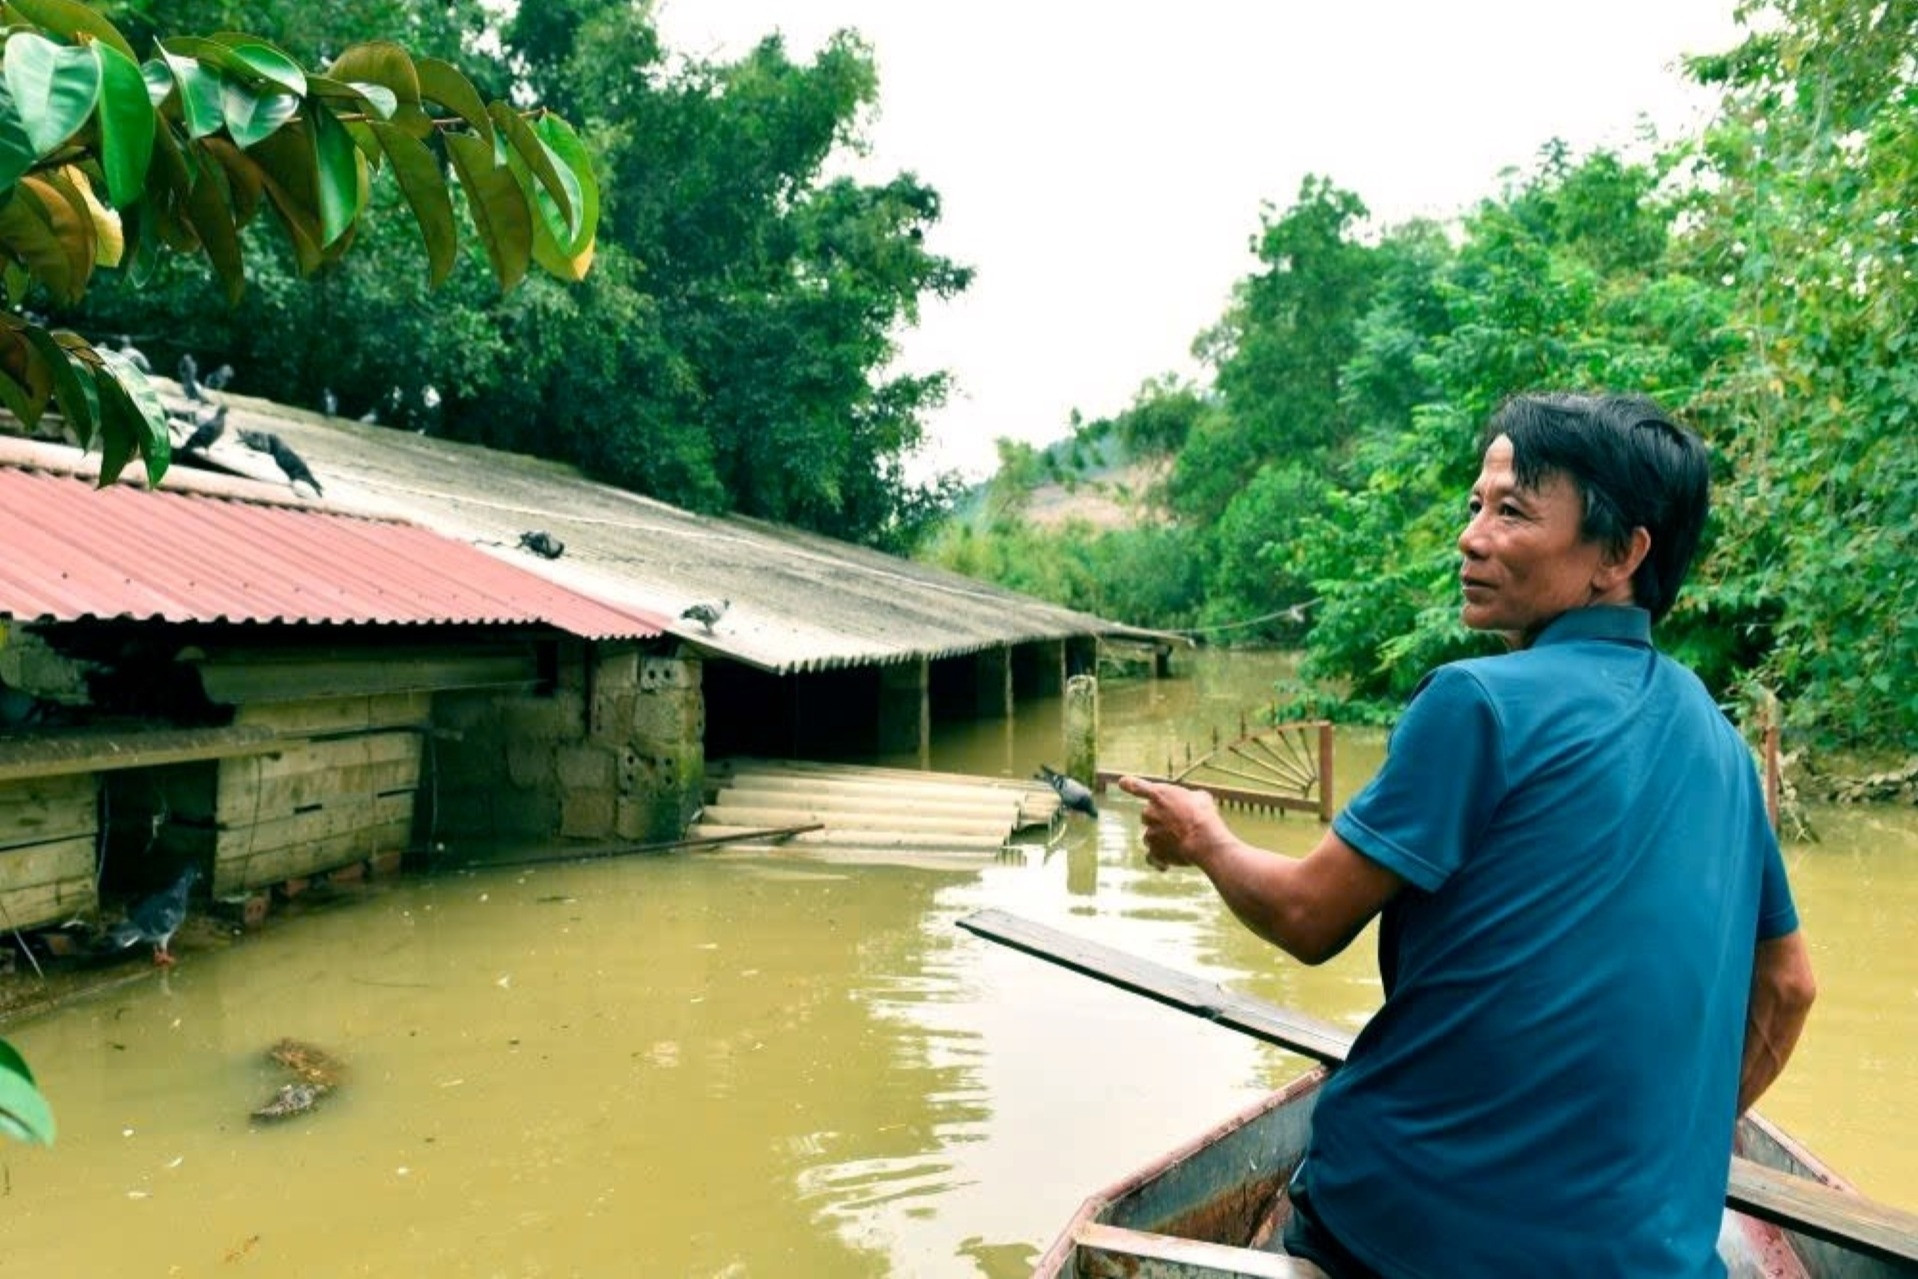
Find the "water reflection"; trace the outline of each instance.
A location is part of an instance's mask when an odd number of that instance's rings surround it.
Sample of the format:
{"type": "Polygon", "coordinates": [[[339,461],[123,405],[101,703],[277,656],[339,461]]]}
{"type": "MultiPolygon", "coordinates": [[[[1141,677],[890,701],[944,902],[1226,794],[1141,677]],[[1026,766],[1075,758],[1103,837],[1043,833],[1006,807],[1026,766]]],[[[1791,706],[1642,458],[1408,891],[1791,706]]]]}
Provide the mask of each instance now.
{"type": "MultiPolygon", "coordinates": [[[[1369,937],[1317,970],[1284,960],[1233,921],[1197,876],[1144,868],[1131,801],[1108,797],[1096,822],[1075,816],[1062,843],[957,872],[836,866],[747,851],[583,863],[366,886],[177,969],[6,1031],[41,1071],[63,1126],[53,1152],[4,1147],[8,1263],[94,1274],[208,1274],[232,1261],[265,1275],[1021,1276],[1083,1197],[1298,1072],[1300,1060],[970,936],[952,922],[972,909],[999,907],[1356,1028],[1379,999],[1369,937]],[[349,1063],[347,1083],[313,1115],[272,1128],[245,1119],[283,1077],[263,1050],[288,1034],[324,1045],[349,1063]]],[[[1794,872],[1825,988],[1810,1036],[1766,1110],[1870,1191],[1917,1205],[1918,955],[1904,938],[1918,906],[1918,822],[1908,813],[1821,814],[1822,844],[1793,850],[1794,872]]],[[[1105,762],[1148,767],[1263,699],[1272,666],[1225,654],[1192,679],[1110,689],[1101,718],[1105,762]]],[[[1057,705],[1012,725],[971,726],[936,738],[934,767],[1019,776],[1058,758],[1057,705]]],[[[1322,831],[1312,818],[1234,816],[1255,843],[1303,853],[1322,831]]],[[[1341,735],[1338,791],[1348,795],[1377,764],[1377,734],[1341,735]]]]}

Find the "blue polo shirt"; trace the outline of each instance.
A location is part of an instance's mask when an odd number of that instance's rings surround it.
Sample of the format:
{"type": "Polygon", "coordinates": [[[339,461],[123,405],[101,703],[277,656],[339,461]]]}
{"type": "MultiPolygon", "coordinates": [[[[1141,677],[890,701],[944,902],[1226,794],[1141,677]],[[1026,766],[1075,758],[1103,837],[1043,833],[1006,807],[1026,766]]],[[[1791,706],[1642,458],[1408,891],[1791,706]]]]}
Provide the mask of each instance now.
{"type": "Polygon", "coordinates": [[[1693,674],[1652,649],[1648,614],[1637,608],[1595,607],[1561,615],[1525,651],[1447,665],[1426,677],[1393,733],[1385,766],[1333,823],[1344,841],[1409,882],[1382,916],[1379,949],[1386,1000],[1322,1092],[1304,1173],[1318,1215],[1352,1252],[1388,1276],[1574,1275],[1696,1279],[1725,1273],[1717,1253],[1755,943],[1796,929],[1796,915],[1749,750],[1693,674]]]}

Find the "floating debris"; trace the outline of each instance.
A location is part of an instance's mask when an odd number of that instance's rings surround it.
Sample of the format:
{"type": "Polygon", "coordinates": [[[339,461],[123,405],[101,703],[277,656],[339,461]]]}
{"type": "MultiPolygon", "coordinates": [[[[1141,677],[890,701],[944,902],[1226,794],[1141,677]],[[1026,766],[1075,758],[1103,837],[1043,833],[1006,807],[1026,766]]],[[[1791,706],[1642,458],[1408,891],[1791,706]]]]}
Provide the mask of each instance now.
{"type": "Polygon", "coordinates": [[[344,1076],[344,1064],[325,1050],[305,1041],[283,1038],[268,1049],[267,1055],[270,1060],[292,1072],[297,1078],[280,1086],[271,1098],[251,1112],[252,1118],[273,1121],[309,1112],[316,1107],[320,1099],[335,1089],[344,1076]]]}

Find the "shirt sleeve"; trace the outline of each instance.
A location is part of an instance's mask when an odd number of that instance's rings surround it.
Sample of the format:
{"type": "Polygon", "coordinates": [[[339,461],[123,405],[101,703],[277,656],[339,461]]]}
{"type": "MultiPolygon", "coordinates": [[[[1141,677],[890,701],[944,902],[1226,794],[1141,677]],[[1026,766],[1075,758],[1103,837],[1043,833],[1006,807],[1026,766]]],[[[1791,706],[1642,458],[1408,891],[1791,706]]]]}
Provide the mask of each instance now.
{"type": "Polygon", "coordinates": [[[1501,724],[1494,703],[1478,678],[1456,663],[1434,671],[1421,682],[1389,740],[1387,758],[1376,775],[1334,820],[1333,831],[1350,846],[1425,892],[1437,891],[1465,862],[1507,791],[1501,724]]]}
{"type": "Polygon", "coordinates": [[[1765,853],[1760,892],[1757,938],[1761,942],[1785,936],[1799,929],[1800,923],[1788,881],[1779,845],[1767,825],[1765,829],[1765,853]]]}

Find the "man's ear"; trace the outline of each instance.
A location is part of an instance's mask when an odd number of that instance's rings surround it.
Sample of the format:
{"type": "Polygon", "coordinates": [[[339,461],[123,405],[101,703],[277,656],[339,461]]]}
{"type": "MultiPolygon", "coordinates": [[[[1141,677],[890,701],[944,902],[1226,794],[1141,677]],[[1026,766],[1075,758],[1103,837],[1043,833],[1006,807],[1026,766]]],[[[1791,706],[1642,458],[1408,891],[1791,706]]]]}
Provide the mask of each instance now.
{"type": "Polygon", "coordinates": [[[1629,583],[1651,549],[1651,537],[1648,530],[1642,526],[1634,526],[1624,546],[1615,550],[1607,547],[1594,578],[1594,587],[1600,595],[1606,594],[1621,584],[1629,583]]]}

